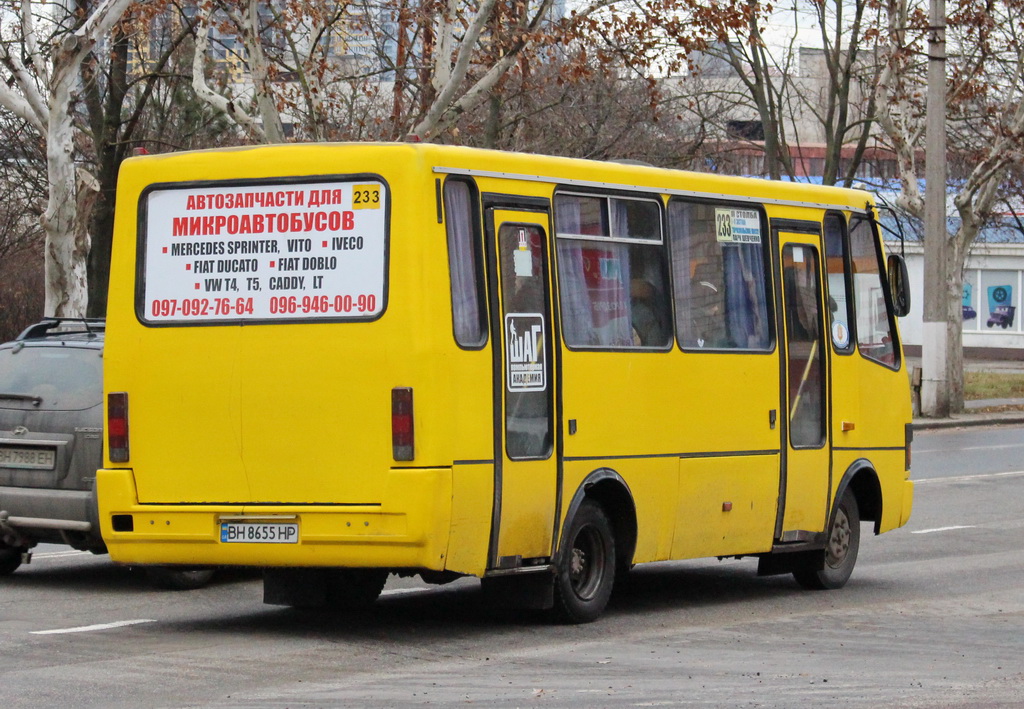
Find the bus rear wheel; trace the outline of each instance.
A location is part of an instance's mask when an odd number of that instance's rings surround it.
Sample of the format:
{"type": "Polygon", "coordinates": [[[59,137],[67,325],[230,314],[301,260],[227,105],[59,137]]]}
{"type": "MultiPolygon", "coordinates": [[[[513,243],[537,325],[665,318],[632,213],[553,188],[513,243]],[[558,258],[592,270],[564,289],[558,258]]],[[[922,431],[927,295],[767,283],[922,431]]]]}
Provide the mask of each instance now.
{"type": "Polygon", "coordinates": [[[264,570],[264,603],[291,607],[299,609],[321,609],[340,612],[366,608],[378,598],[390,573],[383,569],[305,567],[301,568],[269,568],[264,570]]]}
{"type": "Polygon", "coordinates": [[[147,567],[146,572],[147,577],[154,586],[162,589],[179,591],[200,589],[209,584],[215,573],[213,569],[195,569],[168,567],[147,567]]]}
{"type": "Polygon", "coordinates": [[[366,608],[374,603],[381,593],[386,582],[389,572],[381,569],[332,569],[327,571],[326,591],[328,606],[338,610],[366,608]]]}
{"type": "Polygon", "coordinates": [[[19,568],[22,563],[23,554],[25,550],[17,547],[10,547],[0,543],[0,576],[10,575],[19,568]]]}
{"type": "Polygon", "coordinates": [[[568,623],[585,623],[595,621],[605,609],[613,588],[616,570],[616,555],[614,535],[610,521],[601,506],[594,501],[584,500],[573,519],[567,536],[568,546],[555,579],[555,612],[559,619],[568,623]]]}
{"type": "Polygon", "coordinates": [[[798,583],[808,589],[821,590],[841,588],[850,578],[858,555],[860,536],[860,521],[858,504],[852,490],[847,489],[837,505],[829,530],[825,549],[821,553],[824,558],[818,556],[806,565],[795,570],[793,574],[798,583]]]}

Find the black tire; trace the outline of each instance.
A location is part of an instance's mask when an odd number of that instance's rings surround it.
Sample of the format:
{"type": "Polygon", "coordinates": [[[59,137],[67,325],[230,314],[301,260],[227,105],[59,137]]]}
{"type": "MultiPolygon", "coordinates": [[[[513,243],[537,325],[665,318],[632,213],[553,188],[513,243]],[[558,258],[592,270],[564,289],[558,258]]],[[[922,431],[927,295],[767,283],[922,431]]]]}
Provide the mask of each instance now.
{"type": "Polygon", "coordinates": [[[214,574],[214,569],[181,569],[173,567],[147,567],[146,573],[149,580],[154,586],[167,590],[181,591],[198,589],[207,585],[211,580],[214,574]]]}
{"type": "Polygon", "coordinates": [[[376,569],[333,569],[328,571],[326,595],[328,606],[338,610],[365,608],[374,603],[382,591],[389,574],[388,570],[376,569]]]}
{"type": "Polygon", "coordinates": [[[611,523],[601,506],[594,501],[588,499],[583,501],[572,521],[566,537],[566,545],[555,580],[555,612],[557,617],[564,622],[576,624],[592,622],[602,614],[609,600],[614,584],[616,572],[616,556],[615,541],[611,523]]]}
{"type": "Polygon", "coordinates": [[[858,554],[860,538],[860,521],[858,504],[852,490],[847,489],[835,509],[828,532],[826,547],[813,562],[795,570],[793,574],[798,583],[803,587],[814,590],[838,589],[845,585],[852,573],[858,554]],[[823,563],[823,568],[815,568],[823,563]]]}
{"type": "Polygon", "coordinates": [[[11,575],[19,568],[22,563],[22,555],[25,550],[14,547],[0,546],[0,576],[11,575]]]}

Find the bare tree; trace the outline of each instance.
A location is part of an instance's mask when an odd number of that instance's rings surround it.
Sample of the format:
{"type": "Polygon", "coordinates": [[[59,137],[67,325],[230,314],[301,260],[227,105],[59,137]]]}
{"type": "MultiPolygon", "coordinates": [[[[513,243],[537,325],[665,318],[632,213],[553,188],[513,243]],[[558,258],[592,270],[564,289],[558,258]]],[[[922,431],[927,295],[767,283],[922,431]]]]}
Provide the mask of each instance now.
{"type": "Polygon", "coordinates": [[[684,141],[657,83],[628,71],[602,65],[594,58],[586,71],[581,71],[580,59],[574,54],[584,49],[578,44],[543,62],[521,64],[510,71],[491,93],[487,102],[464,115],[453,127],[453,137],[464,143],[484,147],[604,160],[629,159],[665,166],[686,162],[684,141]]]}
{"type": "Polygon", "coordinates": [[[338,126],[351,118],[364,95],[374,93],[367,82],[380,77],[361,63],[353,47],[373,40],[373,19],[360,4],[319,0],[284,0],[269,3],[256,0],[204,0],[198,5],[195,52],[192,67],[192,84],[198,97],[229,117],[254,141],[271,143],[282,142],[292,135],[305,140],[320,141],[339,137],[338,126]],[[211,86],[209,77],[219,70],[230,77],[221,87],[211,86]]]}
{"type": "Polygon", "coordinates": [[[172,11],[166,2],[130,6],[122,20],[114,25],[100,51],[87,54],[81,65],[82,86],[80,92],[83,112],[78,141],[82,162],[89,165],[97,181],[98,191],[89,218],[91,241],[88,259],[88,316],[97,317],[105,316],[116,197],[116,180],[121,163],[135,151],[146,144],[147,130],[152,128],[148,115],[160,99],[159,84],[167,79],[167,70],[184,42],[192,37],[192,28],[188,18],[172,11]]]}
{"type": "Polygon", "coordinates": [[[510,75],[528,73],[531,66],[552,62],[561,48],[579,40],[592,50],[562,66],[568,77],[586,75],[590,65],[613,66],[640,73],[657,62],[676,67],[707,26],[719,26],[740,11],[711,13],[693,0],[595,0],[563,17],[552,17],[553,0],[481,0],[471,3],[448,0],[355,0],[340,4],[309,0],[263,4],[250,0],[205,0],[201,5],[193,78],[198,95],[232,118],[247,134],[260,141],[280,141],[285,115],[303,138],[319,140],[341,134],[431,140],[451,139],[461,120],[492,100],[510,75]],[[211,90],[207,79],[212,68],[207,49],[219,40],[250,77],[232,93],[211,90]],[[341,76],[342,89],[328,87],[341,76]],[[337,126],[333,133],[318,129],[328,125],[337,126]],[[366,109],[376,101],[378,113],[366,109]],[[238,39],[239,50],[228,49],[238,39]]]}
{"type": "Polygon", "coordinates": [[[9,115],[0,115],[0,184],[4,185],[4,199],[0,204],[0,324],[0,341],[8,341],[43,314],[43,235],[40,219],[46,203],[45,164],[45,146],[42,141],[28,137],[24,123],[9,115]]]}
{"type": "Polygon", "coordinates": [[[751,0],[745,5],[746,25],[738,34],[739,42],[724,36],[708,52],[720,56],[733,68],[734,74],[743,85],[760,121],[760,129],[755,137],[764,142],[765,174],[774,179],[795,175],[786,120],[787,106],[793,94],[792,82],[795,72],[793,65],[796,56],[792,42],[787,51],[782,54],[782,65],[770,52],[763,35],[761,26],[765,19],[764,10],[756,0],[751,0]]]}
{"type": "Polygon", "coordinates": [[[748,160],[742,168],[773,178],[805,176],[810,170],[798,161],[813,150],[816,157],[814,173],[826,184],[852,184],[864,162],[873,128],[871,102],[878,70],[872,56],[860,48],[875,30],[868,0],[825,0],[809,4],[818,41],[810,46],[801,46],[798,40],[807,41],[796,32],[782,33],[787,15],[798,21],[804,10],[796,6],[785,10],[751,0],[742,4],[743,24],[727,25],[692,61],[688,75],[678,80],[676,90],[685,112],[699,117],[712,135],[718,136],[721,153],[713,160],[718,167],[731,165],[730,152],[761,153],[764,162],[755,171],[748,160]]]}
{"type": "Polygon", "coordinates": [[[803,107],[815,116],[823,128],[825,140],[825,156],[823,168],[823,183],[853,185],[875,125],[873,119],[875,94],[873,89],[881,69],[869,53],[861,52],[861,45],[877,32],[877,21],[867,13],[871,3],[861,0],[850,3],[845,0],[824,1],[812,3],[823,49],[827,80],[820,92],[802,95],[803,107]],[[843,147],[851,143],[855,145],[854,153],[844,160],[843,147]]]}
{"type": "MultiPolygon", "coordinates": [[[[936,397],[937,401],[948,401],[950,414],[963,410],[962,318],[960,304],[963,285],[962,273],[969,249],[982,227],[989,221],[1012,168],[1024,164],[1024,41],[1020,19],[1022,8],[1019,0],[966,0],[948,18],[950,54],[947,73],[947,116],[949,151],[958,169],[949,186],[958,219],[948,238],[944,283],[936,284],[936,292],[943,293],[946,318],[944,353],[946,376],[924,376],[946,384],[949,390],[936,397]]],[[[890,29],[883,49],[886,63],[878,88],[878,117],[897,155],[901,185],[900,206],[921,219],[925,205],[918,179],[918,158],[924,130],[924,91],[922,45],[929,27],[922,7],[907,0],[891,0],[884,6],[890,29]]],[[[942,410],[925,410],[926,415],[946,415],[942,410]]],[[[924,355],[926,370],[931,359],[926,351],[924,355]]]]}
{"type": "Polygon", "coordinates": [[[88,297],[86,261],[90,246],[88,216],[98,188],[95,176],[75,163],[76,127],[74,105],[79,88],[81,63],[101,43],[129,5],[131,0],[102,0],[92,5],[84,0],[76,7],[48,3],[42,6],[29,0],[4,0],[0,5],[0,12],[18,21],[11,23],[9,33],[0,42],[0,106],[14,114],[45,140],[49,191],[47,207],[41,219],[46,236],[45,255],[45,312],[66,317],[85,315],[88,297]]]}

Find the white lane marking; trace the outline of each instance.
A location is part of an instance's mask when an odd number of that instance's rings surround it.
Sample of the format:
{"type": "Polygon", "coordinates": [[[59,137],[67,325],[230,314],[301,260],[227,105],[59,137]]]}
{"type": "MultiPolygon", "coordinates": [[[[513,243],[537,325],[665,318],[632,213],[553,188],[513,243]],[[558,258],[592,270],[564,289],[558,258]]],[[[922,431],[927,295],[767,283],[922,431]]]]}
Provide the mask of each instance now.
{"type": "Polygon", "coordinates": [[[1024,471],[1010,471],[1006,472],[968,475],[952,477],[946,477],[923,479],[914,479],[915,485],[920,485],[937,483],[958,482],[990,478],[1013,477],[1024,476],[1024,471]]]}
{"type": "Polygon", "coordinates": [[[925,534],[939,532],[976,528],[976,525],[956,525],[955,526],[951,526],[929,529],[912,531],[911,534],[925,534]]]}
{"type": "Polygon", "coordinates": [[[139,619],[135,620],[130,620],[70,628],[35,631],[31,631],[31,634],[45,635],[54,634],[61,634],[87,632],[117,628],[139,624],[157,622],[155,619],[139,619]]]}
{"type": "Polygon", "coordinates": [[[428,588],[406,588],[404,589],[390,589],[382,591],[380,595],[390,595],[411,594],[427,592],[433,589],[428,588]]]}
{"type": "Polygon", "coordinates": [[[993,445],[973,446],[958,448],[951,452],[948,448],[920,448],[914,447],[914,454],[945,454],[982,450],[988,450],[1014,448],[1023,448],[1024,444],[1019,443],[1017,444],[1003,444],[993,445]]]}
{"type": "Polygon", "coordinates": [[[69,550],[67,551],[33,553],[32,557],[33,561],[42,559],[46,559],[75,556],[89,556],[93,555],[89,552],[74,550],[69,550]]]}

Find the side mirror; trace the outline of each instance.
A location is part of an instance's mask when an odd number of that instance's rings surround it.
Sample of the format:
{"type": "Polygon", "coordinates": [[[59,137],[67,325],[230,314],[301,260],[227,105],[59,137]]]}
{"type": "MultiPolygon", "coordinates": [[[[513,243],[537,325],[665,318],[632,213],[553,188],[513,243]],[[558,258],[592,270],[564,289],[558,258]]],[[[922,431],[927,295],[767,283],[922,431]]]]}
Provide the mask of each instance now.
{"type": "Polygon", "coordinates": [[[911,297],[908,270],[905,261],[901,255],[891,254],[887,260],[887,273],[894,314],[898,317],[903,317],[909,314],[911,307],[911,297]]]}

